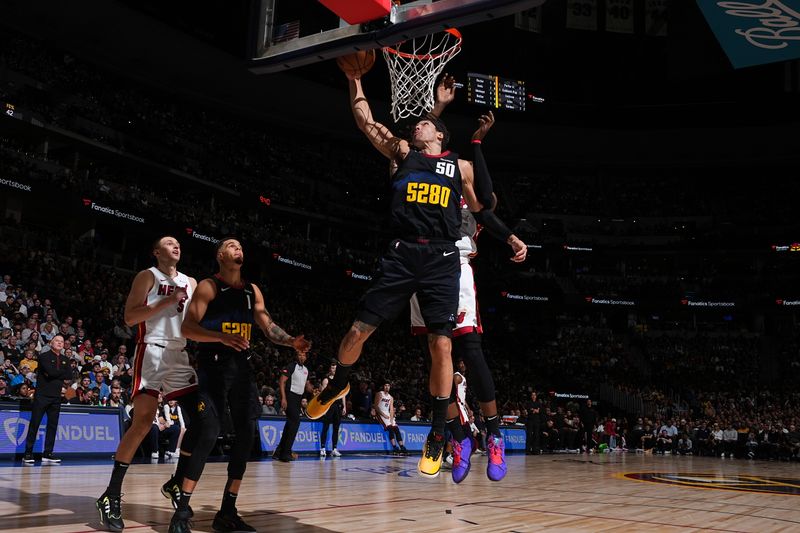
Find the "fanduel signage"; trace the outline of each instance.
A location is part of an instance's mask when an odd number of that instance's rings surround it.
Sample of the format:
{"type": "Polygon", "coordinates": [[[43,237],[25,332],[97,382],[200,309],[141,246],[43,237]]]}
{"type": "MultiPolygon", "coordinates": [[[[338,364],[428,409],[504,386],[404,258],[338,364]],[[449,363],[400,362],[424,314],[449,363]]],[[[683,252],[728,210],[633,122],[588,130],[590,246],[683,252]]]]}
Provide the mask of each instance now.
{"type": "MultiPolygon", "coordinates": [[[[339,441],[337,449],[343,452],[387,452],[393,450],[386,432],[379,424],[359,423],[342,423],[340,427],[339,441]]],[[[322,427],[322,422],[302,421],[292,449],[297,452],[318,452],[320,448],[320,434],[322,427]]],[[[262,451],[273,451],[277,446],[281,438],[285,420],[265,420],[261,419],[259,423],[259,433],[261,440],[262,451]]],[[[401,433],[404,439],[405,446],[412,451],[421,451],[424,442],[429,430],[429,426],[401,426],[401,433]]]]}
{"type": "MultiPolygon", "coordinates": [[[[338,450],[344,452],[389,452],[392,448],[386,432],[378,423],[349,423],[343,422],[340,427],[338,450]]],[[[318,452],[320,448],[320,434],[322,426],[321,422],[302,421],[292,449],[297,452],[318,452]]],[[[262,452],[273,452],[281,438],[285,421],[277,419],[259,419],[258,423],[262,452]]],[[[400,429],[406,448],[411,451],[421,451],[430,429],[428,425],[400,425],[400,429]]],[[[525,429],[501,429],[506,441],[506,450],[525,450],[525,429]]]]}
{"type": "MultiPolygon", "coordinates": [[[[108,414],[102,413],[78,413],[60,412],[54,452],[58,454],[85,453],[114,453],[120,441],[119,410],[109,410],[108,414]]],[[[7,454],[23,453],[31,415],[30,411],[0,411],[0,455],[7,454]]],[[[40,425],[34,447],[35,452],[42,452],[47,420],[46,415],[40,425]]]]}
{"type": "Polygon", "coordinates": [[[767,63],[790,60],[800,57],[800,0],[772,0],[730,1],[696,0],[699,6],[715,35],[734,67],[739,68],[767,63]]]}

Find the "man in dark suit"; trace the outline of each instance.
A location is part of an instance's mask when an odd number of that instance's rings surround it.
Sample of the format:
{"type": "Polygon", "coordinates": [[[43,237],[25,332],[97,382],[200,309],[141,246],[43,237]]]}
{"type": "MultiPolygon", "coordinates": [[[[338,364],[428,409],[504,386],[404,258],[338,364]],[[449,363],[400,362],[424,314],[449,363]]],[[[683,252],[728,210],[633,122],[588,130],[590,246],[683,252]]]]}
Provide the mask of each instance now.
{"type": "Polygon", "coordinates": [[[541,452],[541,426],[542,404],[537,400],[537,391],[532,391],[530,395],[530,400],[527,407],[528,413],[528,418],[526,422],[527,430],[527,454],[539,455],[541,452]]]}
{"type": "Polygon", "coordinates": [[[37,388],[33,402],[31,417],[26,440],[26,450],[22,461],[26,464],[34,464],[33,449],[43,415],[47,414],[47,422],[45,442],[43,452],[42,463],[58,464],[62,461],[53,455],[53,451],[61,405],[61,392],[64,380],[72,376],[69,360],[64,353],[64,337],[57,334],[50,342],[50,350],[41,353],[39,357],[37,388]]]}
{"type": "Polygon", "coordinates": [[[582,432],[584,433],[585,439],[586,452],[589,453],[594,448],[594,444],[592,435],[597,423],[597,418],[592,406],[592,399],[587,399],[585,404],[581,406],[579,414],[580,420],[583,427],[582,432]]]}

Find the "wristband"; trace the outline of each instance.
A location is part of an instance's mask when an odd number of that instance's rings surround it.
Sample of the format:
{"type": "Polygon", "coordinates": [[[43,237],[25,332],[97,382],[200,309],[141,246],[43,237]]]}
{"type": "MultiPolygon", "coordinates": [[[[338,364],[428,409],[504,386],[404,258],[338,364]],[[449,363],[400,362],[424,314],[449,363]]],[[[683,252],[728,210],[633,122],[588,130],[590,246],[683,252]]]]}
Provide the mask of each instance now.
{"type": "Polygon", "coordinates": [[[478,139],[474,139],[470,141],[472,142],[470,143],[475,144],[481,144],[482,142],[482,140],[478,139]]]}

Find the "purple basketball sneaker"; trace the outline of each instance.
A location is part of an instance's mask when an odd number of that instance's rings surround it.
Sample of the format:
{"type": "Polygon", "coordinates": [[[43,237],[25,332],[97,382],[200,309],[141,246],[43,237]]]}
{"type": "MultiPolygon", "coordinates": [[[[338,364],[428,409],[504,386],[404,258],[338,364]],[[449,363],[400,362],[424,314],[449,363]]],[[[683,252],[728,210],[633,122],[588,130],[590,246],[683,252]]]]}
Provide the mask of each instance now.
{"type": "Polygon", "coordinates": [[[465,439],[459,442],[452,439],[453,454],[452,477],[454,482],[459,483],[467,477],[471,466],[470,457],[472,453],[472,439],[468,435],[465,439]]]}
{"type": "MultiPolygon", "coordinates": [[[[502,437],[496,437],[490,434],[487,445],[489,459],[487,469],[487,477],[493,481],[499,481],[503,479],[507,472],[507,467],[505,459],[505,455],[504,442],[502,437]]],[[[455,475],[455,467],[454,469],[454,477],[455,475]]]]}

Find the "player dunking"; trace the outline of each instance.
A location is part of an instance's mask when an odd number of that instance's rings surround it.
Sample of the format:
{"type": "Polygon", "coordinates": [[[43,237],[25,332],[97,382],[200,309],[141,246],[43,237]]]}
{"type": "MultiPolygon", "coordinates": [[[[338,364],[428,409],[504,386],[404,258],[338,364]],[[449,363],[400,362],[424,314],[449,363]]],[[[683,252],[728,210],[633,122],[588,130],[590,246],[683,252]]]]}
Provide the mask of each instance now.
{"type": "Polygon", "coordinates": [[[387,381],[382,384],[382,389],[376,393],[371,414],[378,420],[384,429],[389,435],[391,445],[395,454],[406,454],[407,450],[404,445],[400,429],[396,422],[395,415],[394,400],[390,392],[391,384],[387,381]]]}
{"type": "MultiPolygon", "coordinates": [[[[124,320],[128,326],[138,325],[137,346],[133,360],[134,372],[132,390],[134,413],[131,426],[125,433],[116,451],[114,465],[108,488],[96,502],[102,525],[111,531],[122,531],[124,527],[121,506],[121,486],[134,454],[144,438],[149,433],[157,408],[159,392],[163,393],[165,400],[177,399],[186,406],[196,405],[197,377],[189,362],[188,354],[184,350],[187,341],[181,333],[181,325],[198,282],[178,271],[177,264],[182,256],[179,241],[171,236],[164,236],[153,243],[152,252],[157,261],[157,266],[139,272],[135,277],[125,305],[124,320]]],[[[171,496],[168,490],[182,474],[193,446],[193,431],[188,428],[175,476],[161,488],[164,495],[171,496]]]]}
{"type": "MultiPolygon", "coordinates": [[[[504,444],[499,428],[499,419],[496,403],[494,382],[483,354],[480,337],[482,330],[478,308],[474,275],[470,262],[477,254],[477,238],[483,226],[493,236],[509,244],[514,252],[513,261],[518,263],[526,260],[527,246],[510,231],[507,227],[494,213],[496,202],[490,175],[482,151],[482,141],[494,123],[494,115],[490,111],[479,119],[480,126],[472,136],[474,155],[475,192],[480,204],[492,207],[473,214],[462,201],[462,223],[460,227],[460,237],[456,243],[459,253],[461,269],[457,323],[453,333],[453,350],[455,355],[463,360],[474,380],[476,393],[487,425],[489,461],[487,467],[487,477],[491,480],[498,481],[504,478],[507,472],[504,444]]],[[[448,428],[453,436],[453,462],[452,475],[455,482],[460,483],[469,474],[472,440],[463,430],[455,387],[448,410],[448,428]]],[[[437,104],[433,112],[439,115],[454,98],[455,88],[454,79],[446,74],[437,88],[437,104]]],[[[416,296],[411,300],[411,314],[412,332],[426,333],[416,296]]]]}
{"type": "Polygon", "coordinates": [[[257,285],[244,281],[241,272],[244,256],[241,244],[237,239],[229,238],[221,241],[216,253],[219,271],[214,277],[205,279],[199,283],[183,323],[182,332],[186,337],[199,342],[198,364],[199,400],[196,425],[197,437],[192,457],[186,469],[178,505],[169,527],[170,533],[185,533],[190,531],[189,520],[192,516],[189,501],[221,429],[221,418],[229,407],[236,436],[230,455],[227,481],[220,510],[215,517],[211,527],[217,532],[256,531],[241,519],[235,505],[255,433],[256,420],[261,410],[255,383],[246,351],[249,347],[253,326],[257,325],[273,343],[292,347],[299,353],[307,353],[311,344],[301,336],[294,337],[288,334],[275,323],[265,307],[263,295],[257,285]]]}
{"type": "Polygon", "coordinates": [[[420,300],[420,309],[428,330],[428,343],[432,361],[430,384],[432,399],[432,426],[417,467],[421,476],[436,477],[441,467],[445,424],[452,382],[451,338],[458,302],[459,259],[455,242],[459,237],[461,218],[460,202],[463,195],[471,210],[478,211],[483,207],[477,202],[473,189],[473,166],[445,148],[450,137],[445,125],[435,117],[422,119],[416,125],[411,143],[394,135],[386,126],[375,121],[363,90],[359,74],[348,73],[351,107],[358,127],[381,153],[399,167],[392,180],[391,227],[396,237],[383,257],[370,287],[362,299],[358,316],[339,345],[337,370],[328,387],[309,403],[307,413],[313,420],[322,417],[333,402],[349,391],[348,378],[352,364],[359,359],[364,343],[383,320],[393,318],[406,304],[411,295],[416,292],[420,300]]]}

